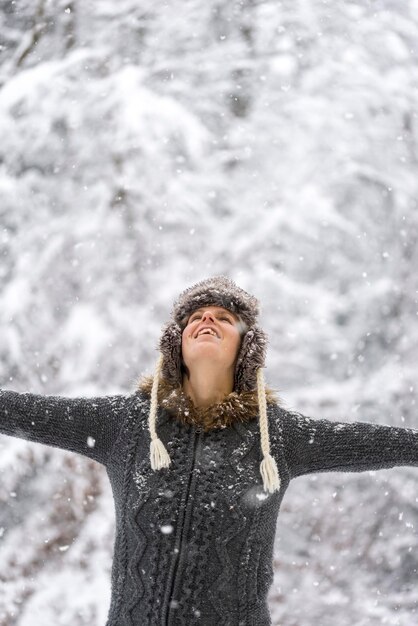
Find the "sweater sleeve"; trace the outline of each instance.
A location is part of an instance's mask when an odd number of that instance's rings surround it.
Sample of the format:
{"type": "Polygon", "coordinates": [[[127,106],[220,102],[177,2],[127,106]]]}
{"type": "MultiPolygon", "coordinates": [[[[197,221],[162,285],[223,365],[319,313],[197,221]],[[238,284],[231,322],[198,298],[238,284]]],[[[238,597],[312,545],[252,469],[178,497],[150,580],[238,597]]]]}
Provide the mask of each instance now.
{"type": "Polygon", "coordinates": [[[418,430],[360,421],[350,423],[323,419],[314,419],[293,411],[282,411],[281,428],[286,460],[291,478],[311,473],[332,471],[355,472],[383,469],[398,466],[418,465],[418,430]]]}
{"type": "Polygon", "coordinates": [[[0,433],[76,452],[106,465],[117,437],[122,425],[126,396],[120,395],[87,398],[81,397],[76,398],[68,397],[39,395],[27,392],[23,393],[0,389],[0,433]]]}

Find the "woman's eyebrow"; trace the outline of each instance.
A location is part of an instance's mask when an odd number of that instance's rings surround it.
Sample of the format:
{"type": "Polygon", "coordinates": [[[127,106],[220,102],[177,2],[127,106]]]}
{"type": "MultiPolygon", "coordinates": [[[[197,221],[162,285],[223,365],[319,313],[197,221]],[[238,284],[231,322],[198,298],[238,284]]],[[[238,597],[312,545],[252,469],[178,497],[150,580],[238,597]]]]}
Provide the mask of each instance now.
{"type": "Polygon", "coordinates": [[[233,313],[234,312],[227,311],[223,311],[222,314],[224,314],[229,315],[236,323],[239,319],[238,316],[233,313]]]}

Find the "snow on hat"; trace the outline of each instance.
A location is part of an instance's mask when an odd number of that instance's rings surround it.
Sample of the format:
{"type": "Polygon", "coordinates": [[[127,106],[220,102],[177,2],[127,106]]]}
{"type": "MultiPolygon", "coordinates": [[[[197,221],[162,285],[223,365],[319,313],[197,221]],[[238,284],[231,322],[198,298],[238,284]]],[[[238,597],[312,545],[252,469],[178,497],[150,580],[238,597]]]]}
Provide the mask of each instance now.
{"type": "Polygon", "coordinates": [[[235,368],[234,381],[234,391],[238,393],[257,390],[259,410],[259,423],[262,453],[264,458],[259,466],[265,491],[273,492],[279,490],[280,482],[276,462],[270,454],[265,386],[263,374],[267,343],[266,333],[257,324],[259,307],[257,299],[242,289],[232,280],[224,276],[216,276],[202,281],[183,291],[173,305],[171,320],[164,328],[159,345],[160,353],[154,374],[151,396],[151,403],[149,419],[149,428],[151,436],[150,452],[152,469],[156,470],[169,466],[171,460],[165,447],[156,432],[157,397],[159,380],[162,378],[175,385],[181,385],[183,378],[181,348],[182,333],[192,312],[197,309],[207,306],[220,306],[236,314],[240,319],[242,339],[235,368]]]}

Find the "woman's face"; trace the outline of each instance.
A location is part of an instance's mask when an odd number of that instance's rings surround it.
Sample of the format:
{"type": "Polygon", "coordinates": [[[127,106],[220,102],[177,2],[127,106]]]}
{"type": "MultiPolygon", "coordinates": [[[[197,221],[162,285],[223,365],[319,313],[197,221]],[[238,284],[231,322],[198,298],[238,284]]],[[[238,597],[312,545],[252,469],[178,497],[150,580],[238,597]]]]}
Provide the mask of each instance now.
{"type": "Polygon", "coordinates": [[[182,334],[182,354],[184,362],[189,370],[203,359],[209,359],[215,367],[234,368],[241,341],[242,324],[237,316],[223,307],[213,306],[208,306],[195,310],[190,316],[182,334]]]}

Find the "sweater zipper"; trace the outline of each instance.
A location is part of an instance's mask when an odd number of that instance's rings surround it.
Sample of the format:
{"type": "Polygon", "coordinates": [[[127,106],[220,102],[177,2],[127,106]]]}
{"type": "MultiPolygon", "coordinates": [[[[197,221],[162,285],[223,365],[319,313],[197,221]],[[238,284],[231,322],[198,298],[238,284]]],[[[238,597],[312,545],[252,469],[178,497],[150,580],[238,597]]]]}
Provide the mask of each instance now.
{"type": "Polygon", "coordinates": [[[196,459],[196,451],[201,441],[202,432],[193,431],[193,455],[188,477],[187,486],[182,502],[183,506],[180,507],[180,513],[183,509],[183,515],[181,519],[181,532],[180,539],[174,549],[177,554],[170,587],[170,592],[168,600],[168,612],[166,624],[169,626],[174,623],[176,617],[177,607],[171,606],[172,600],[181,580],[177,579],[177,574],[181,570],[181,566],[184,560],[184,543],[189,529],[191,513],[193,506],[193,501],[189,499],[194,487],[196,480],[194,474],[194,470],[196,459]]]}

